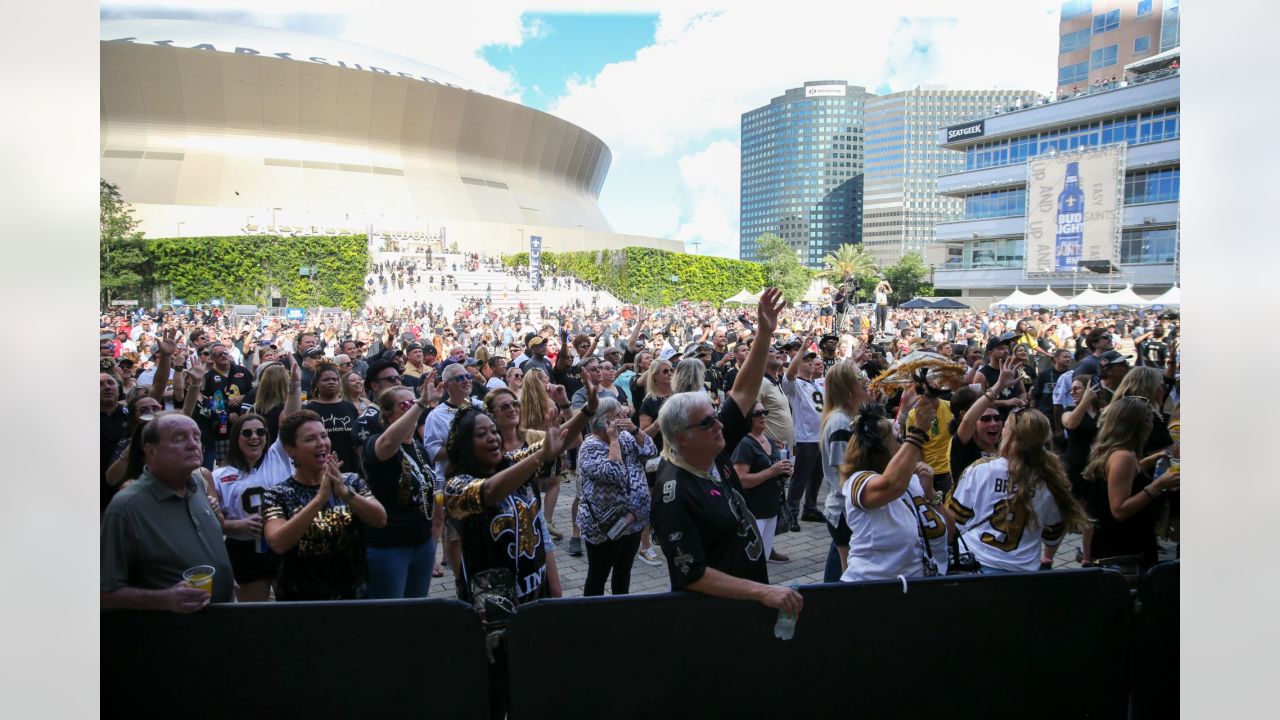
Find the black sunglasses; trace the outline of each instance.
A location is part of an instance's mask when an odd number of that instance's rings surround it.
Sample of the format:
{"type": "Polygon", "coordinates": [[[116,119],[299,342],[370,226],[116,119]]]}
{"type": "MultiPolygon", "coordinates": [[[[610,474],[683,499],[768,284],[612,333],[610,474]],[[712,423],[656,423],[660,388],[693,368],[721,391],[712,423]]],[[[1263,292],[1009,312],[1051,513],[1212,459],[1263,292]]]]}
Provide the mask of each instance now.
{"type": "Polygon", "coordinates": [[[375,381],[380,382],[389,382],[397,384],[401,384],[401,375],[393,375],[391,376],[383,376],[375,379],[375,381]]]}
{"type": "Polygon", "coordinates": [[[695,428],[700,428],[704,430],[709,430],[718,422],[718,418],[716,415],[712,414],[697,423],[686,427],[686,430],[691,430],[695,428]]]}
{"type": "Polygon", "coordinates": [[[240,431],[241,438],[264,437],[268,434],[266,428],[247,428],[240,431]]]}
{"type": "Polygon", "coordinates": [[[750,412],[750,417],[766,417],[769,415],[769,411],[765,410],[761,410],[757,411],[750,412]]]}

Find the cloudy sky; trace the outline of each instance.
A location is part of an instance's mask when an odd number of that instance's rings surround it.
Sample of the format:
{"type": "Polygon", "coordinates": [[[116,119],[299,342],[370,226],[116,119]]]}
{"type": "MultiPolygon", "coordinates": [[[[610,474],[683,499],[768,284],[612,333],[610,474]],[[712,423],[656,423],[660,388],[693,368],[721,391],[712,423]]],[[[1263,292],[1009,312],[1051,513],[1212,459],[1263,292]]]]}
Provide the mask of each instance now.
{"type": "Polygon", "coordinates": [[[475,89],[542,109],[584,127],[606,141],[614,161],[600,199],[603,210],[618,232],[696,241],[698,253],[738,256],[739,115],[808,80],[842,79],[879,93],[930,85],[970,89],[1002,87],[1052,92],[1056,81],[1058,2],[1051,0],[904,0],[888,3],[865,0],[791,0],[782,3],[747,0],[595,0],[591,2],[491,0],[486,2],[286,0],[188,0],[184,1],[103,0],[101,18],[147,17],[200,19],[289,29],[334,37],[413,58],[466,78],[475,89]]]}

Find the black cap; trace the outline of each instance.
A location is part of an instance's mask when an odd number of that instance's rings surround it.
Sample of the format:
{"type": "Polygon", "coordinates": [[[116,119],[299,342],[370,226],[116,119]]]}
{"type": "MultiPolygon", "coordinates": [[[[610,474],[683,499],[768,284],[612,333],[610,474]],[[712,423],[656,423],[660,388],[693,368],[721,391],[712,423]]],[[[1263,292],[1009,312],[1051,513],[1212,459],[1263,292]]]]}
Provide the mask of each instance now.
{"type": "Polygon", "coordinates": [[[834,334],[829,333],[822,336],[819,342],[819,346],[825,344],[829,341],[835,341],[837,344],[839,341],[839,336],[834,334]]]}
{"type": "Polygon", "coordinates": [[[987,342],[986,349],[989,352],[999,346],[1009,344],[1017,337],[1014,333],[1008,332],[995,337],[990,338],[987,342]]]}
{"type": "Polygon", "coordinates": [[[420,343],[416,342],[410,342],[405,348],[405,353],[415,350],[423,350],[424,346],[420,343]]]}
{"type": "Polygon", "coordinates": [[[1104,368],[1114,364],[1128,364],[1132,356],[1126,356],[1115,350],[1110,350],[1099,356],[1099,367],[1104,368]]]}
{"type": "Polygon", "coordinates": [[[316,348],[312,348],[302,354],[303,359],[308,359],[323,356],[323,350],[316,348]]]}

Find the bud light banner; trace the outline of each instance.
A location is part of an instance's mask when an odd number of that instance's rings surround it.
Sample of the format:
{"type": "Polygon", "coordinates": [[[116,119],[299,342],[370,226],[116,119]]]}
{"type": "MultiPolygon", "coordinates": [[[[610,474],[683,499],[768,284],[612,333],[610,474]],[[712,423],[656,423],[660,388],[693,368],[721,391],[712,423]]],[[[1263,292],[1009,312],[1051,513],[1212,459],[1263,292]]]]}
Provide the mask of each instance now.
{"type": "Polygon", "coordinates": [[[532,288],[536,289],[541,286],[541,262],[542,240],[541,236],[530,236],[529,269],[530,280],[532,288]]]}
{"type": "Polygon", "coordinates": [[[1116,264],[1122,222],[1125,150],[1124,144],[1109,147],[1033,158],[1028,163],[1027,223],[1024,256],[1026,274],[1088,272],[1078,264],[1088,261],[1107,261],[1116,264]]]}

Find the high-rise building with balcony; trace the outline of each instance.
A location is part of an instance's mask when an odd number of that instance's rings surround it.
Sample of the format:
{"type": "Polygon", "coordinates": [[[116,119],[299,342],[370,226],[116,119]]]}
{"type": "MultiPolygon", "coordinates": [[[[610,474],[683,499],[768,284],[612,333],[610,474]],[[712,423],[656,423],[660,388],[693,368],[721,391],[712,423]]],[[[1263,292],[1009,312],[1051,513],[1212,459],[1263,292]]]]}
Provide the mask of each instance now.
{"type": "Polygon", "coordinates": [[[937,178],[937,193],[963,203],[963,218],[935,226],[937,244],[928,258],[935,267],[933,282],[937,288],[961,290],[964,296],[1003,296],[1017,287],[1027,290],[1052,284],[1058,290],[1083,290],[1086,284],[1132,285],[1138,293],[1159,294],[1175,283],[1178,275],[1180,176],[1180,99],[1179,56],[1176,48],[1127,66],[1129,79],[1101,91],[976,120],[936,131],[938,145],[961,159],[963,170],[937,178]],[[1103,274],[1081,262],[1074,272],[1052,276],[1026,273],[1024,256],[1028,221],[1028,161],[1035,158],[1119,144],[1126,145],[1118,243],[1114,253],[1115,266],[1106,261],[1103,274]]]}
{"type": "Polygon", "coordinates": [[[863,114],[866,101],[874,96],[861,87],[836,80],[809,81],[772,99],[768,104],[741,115],[740,258],[757,261],[757,239],[770,232],[786,240],[806,267],[819,268],[825,255],[843,244],[861,242],[862,217],[863,114]]]}
{"type": "Polygon", "coordinates": [[[1060,17],[1057,90],[1060,96],[1087,92],[1096,85],[1124,79],[1123,68],[1130,63],[1149,58],[1178,46],[1180,41],[1180,0],[1067,0],[1062,4],[1060,17]]]}
{"type": "Polygon", "coordinates": [[[962,218],[963,201],[937,193],[937,177],[964,169],[964,157],[938,147],[937,128],[1011,108],[1028,107],[1045,99],[1031,90],[956,90],[927,86],[869,98],[865,103],[862,243],[883,267],[896,263],[903,255],[914,252],[923,256],[933,240],[936,223],[962,218]]]}

